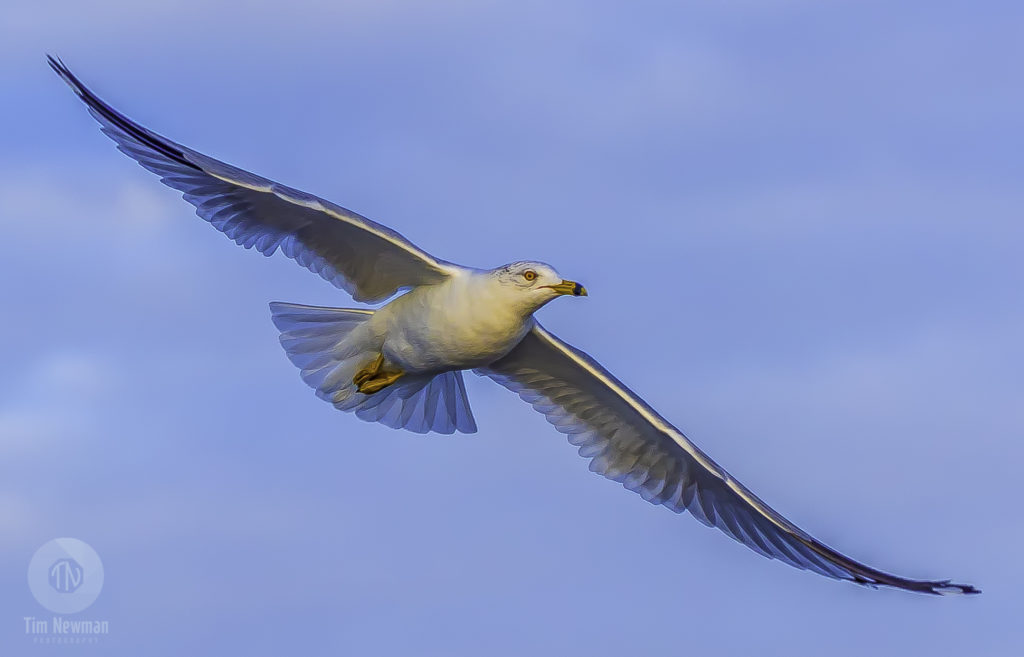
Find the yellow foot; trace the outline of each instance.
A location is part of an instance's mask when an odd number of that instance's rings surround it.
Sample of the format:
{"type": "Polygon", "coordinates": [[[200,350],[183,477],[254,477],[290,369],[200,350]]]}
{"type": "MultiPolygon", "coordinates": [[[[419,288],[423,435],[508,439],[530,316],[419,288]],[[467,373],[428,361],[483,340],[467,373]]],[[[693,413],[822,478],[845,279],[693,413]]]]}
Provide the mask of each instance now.
{"type": "Polygon", "coordinates": [[[380,372],[373,378],[367,379],[356,383],[358,392],[369,395],[391,385],[405,374],[401,371],[393,372],[380,372]]]}
{"type": "Polygon", "coordinates": [[[358,386],[360,386],[367,381],[379,375],[384,361],[384,357],[383,354],[379,354],[377,358],[371,363],[356,373],[353,379],[353,383],[358,386]]]}

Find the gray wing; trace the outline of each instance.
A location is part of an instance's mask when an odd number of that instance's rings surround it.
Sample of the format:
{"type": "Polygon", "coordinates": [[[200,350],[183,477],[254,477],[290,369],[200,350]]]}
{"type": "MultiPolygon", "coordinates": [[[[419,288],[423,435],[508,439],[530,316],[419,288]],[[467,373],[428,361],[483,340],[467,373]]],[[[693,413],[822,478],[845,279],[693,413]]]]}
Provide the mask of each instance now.
{"type": "Polygon", "coordinates": [[[196,207],[197,214],[244,248],[255,248],[268,257],[278,250],[304,267],[350,293],[357,301],[380,301],[405,288],[444,281],[456,267],[422,251],[398,233],[346,209],[312,195],[268,180],[204,155],[169,140],[129,120],[93,94],[59,60],[49,57],[49,64],[74,91],[120,150],[160,177],[163,183],[181,192],[186,200],[196,207]]]}
{"type": "Polygon", "coordinates": [[[563,342],[538,324],[509,355],[478,371],[515,392],[547,418],[589,460],[591,470],[620,483],[652,503],[663,505],[677,513],[688,511],[702,523],[717,528],[758,553],[825,576],[871,586],[881,585],[934,594],[978,593],[974,587],[942,581],[923,581],[901,578],[861,564],[824,545],[784,518],[742,485],[588,355],[563,342]]]}

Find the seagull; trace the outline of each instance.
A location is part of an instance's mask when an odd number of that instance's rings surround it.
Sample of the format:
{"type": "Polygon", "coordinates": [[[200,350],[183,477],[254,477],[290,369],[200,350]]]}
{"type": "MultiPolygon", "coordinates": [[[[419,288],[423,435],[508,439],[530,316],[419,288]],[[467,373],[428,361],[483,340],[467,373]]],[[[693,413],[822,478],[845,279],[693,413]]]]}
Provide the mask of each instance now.
{"type": "Polygon", "coordinates": [[[363,303],[388,302],[376,309],[346,309],[273,302],[269,305],[284,351],[319,398],[360,419],[420,433],[476,432],[462,373],[469,369],[511,390],[540,413],[589,460],[589,469],[676,513],[687,512],[763,556],[827,577],[876,588],[881,586],[939,595],[980,593],[973,585],[905,578],[860,563],[823,544],[771,508],[704,453],[691,440],[588,355],[546,330],[532,315],[557,297],[588,295],[581,283],[565,279],[548,264],[523,260],[488,270],[464,267],[430,255],[393,230],[324,199],[272,181],[182,146],[128,119],[96,96],[58,59],[48,55],[49,64],[83,102],[117,148],[179,192],[199,216],[242,247],[270,256],[278,251],[363,303]]]}

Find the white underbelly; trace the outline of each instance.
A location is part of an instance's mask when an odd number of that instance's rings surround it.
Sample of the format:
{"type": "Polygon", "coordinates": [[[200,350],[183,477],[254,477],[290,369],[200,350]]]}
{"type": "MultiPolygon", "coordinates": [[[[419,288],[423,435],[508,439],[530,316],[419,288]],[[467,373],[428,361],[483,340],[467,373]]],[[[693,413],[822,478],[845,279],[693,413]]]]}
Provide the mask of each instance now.
{"type": "Polygon", "coordinates": [[[439,290],[416,290],[396,300],[379,311],[384,337],[382,351],[388,362],[408,373],[427,373],[480,367],[495,361],[510,351],[523,337],[532,323],[499,308],[489,308],[479,303],[468,303],[443,289],[439,290]]]}

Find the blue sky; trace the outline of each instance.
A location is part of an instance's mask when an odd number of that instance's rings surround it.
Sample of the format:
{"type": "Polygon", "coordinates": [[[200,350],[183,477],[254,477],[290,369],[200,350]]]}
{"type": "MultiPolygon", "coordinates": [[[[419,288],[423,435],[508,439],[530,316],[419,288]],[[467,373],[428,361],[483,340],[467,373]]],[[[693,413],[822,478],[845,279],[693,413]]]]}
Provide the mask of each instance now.
{"type": "Polygon", "coordinates": [[[752,2],[634,3],[580,2],[257,2],[242,8],[189,0],[155,8],[104,0],[15,4],[0,13],[0,120],[0,223],[9,245],[0,263],[0,536],[0,644],[20,655],[54,652],[24,637],[22,616],[44,614],[24,583],[29,558],[47,540],[67,535],[90,542],[105,562],[105,591],[81,617],[110,620],[111,634],[98,646],[61,647],[81,654],[493,654],[665,654],[711,650],[726,654],[1015,654],[1023,646],[1018,472],[1022,451],[1022,172],[1021,7],[1013,3],[752,2]],[[588,285],[590,298],[555,303],[540,313],[545,325],[599,359],[755,492],[808,531],[854,557],[901,575],[969,581],[986,592],[970,599],[937,599],[838,583],[765,560],[686,516],[676,516],[588,472],[585,461],[531,409],[489,381],[467,381],[480,432],[470,436],[418,436],[360,422],[315,399],[278,346],[266,303],[273,300],[351,307],[351,299],[293,263],[240,250],[193,215],[190,207],[117,151],[44,63],[44,52],[57,53],[104,98],[141,123],[198,150],[340,203],[394,228],[439,257],[478,267],[538,258],[588,285]]]}

